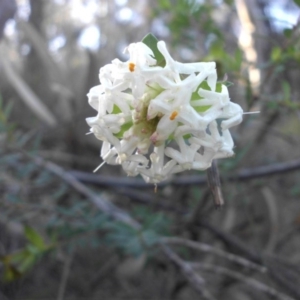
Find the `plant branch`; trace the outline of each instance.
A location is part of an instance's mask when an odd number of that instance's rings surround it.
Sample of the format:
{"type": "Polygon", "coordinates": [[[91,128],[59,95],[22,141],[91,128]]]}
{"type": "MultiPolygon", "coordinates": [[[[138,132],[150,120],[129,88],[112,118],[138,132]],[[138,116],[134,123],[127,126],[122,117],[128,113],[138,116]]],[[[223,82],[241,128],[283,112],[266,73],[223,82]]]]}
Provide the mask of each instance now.
{"type": "Polygon", "coordinates": [[[224,199],[222,193],[220,178],[216,160],[213,160],[212,163],[211,167],[207,169],[207,179],[208,185],[211,191],[216,208],[219,208],[223,206],[224,204],[224,199]]]}
{"type": "MultiPolygon", "coordinates": [[[[44,168],[58,176],[66,182],[76,190],[85,196],[94,203],[97,207],[99,209],[116,220],[120,221],[134,228],[138,229],[140,228],[140,224],[132,218],[124,211],[120,209],[105,199],[97,195],[91,190],[78,181],[75,177],[58,166],[50,162],[45,161],[39,157],[33,157],[26,153],[23,153],[29,157],[38,165],[44,168]]],[[[204,280],[197,274],[182,260],[167,246],[163,243],[161,243],[162,248],[171,261],[175,262],[181,269],[183,273],[187,279],[198,292],[207,300],[215,300],[203,286],[204,280]]]]}
{"type": "Polygon", "coordinates": [[[120,209],[116,206],[104,198],[99,196],[90,189],[80,182],[73,176],[69,173],[65,171],[60,167],[50,162],[46,162],[46,161],[39,157],[34,157],[26,153],[25,154],[29,157],[38,165],[44,168],[53,173],[62,179],[71,186],[77,191],[81,194],[85,196],[93,203],[104,213],[105,213],[114,219],[122,222],[129,225],[134,228],[138,229],[141,225],[133,219],[124,211],[120,209]]]}
{"type": "Polygon", "coordinates": [[[212,272],[218,274],[227,276],[243,282],[244,283],[255,289],[263,292],[270,295],[271,296],[281,300],[296,300],[286,295],[279,292],[273,288],[266,285],[252,278],[245,276],[242,274],[238,272],[230,270],[226,268],[217,266],[216,265],[199,263],[189,263],[190,267],[206,271],[212,272]]]}
{"type": "Polygon", "coordinates": [[[204,286],[205,284],[205,280],[198,274],[194,271],[190,264],[189,264],[184,261],[174,252],[166,245],[163,243],[161,243],[161,247],[166,256],[176,265],[178,266],[184,275],[197,292],[204,297],[204,299],[210,300],[214,300],[215,298],[206,290],[204,286]]]}
{"type": "MultiPolygon", "coordinates": [[[[99,210],[116,220],[124,223],[134,228],[139,229],[141,225],[126,212],[119,208],[102,197],[99,196],[90,189],[80,182],[69,172],[65,171],[58,166],[50,162],[45,161],[39,157],[34,156],[34,157],[23,151],[22,152],[23,154],[33,160],[38,165],[46,169],[59,177],[66,182],[77,191],[88,198],[93,203],[94,203],[99,210]]],[[[163,242],[160,244],[169,259],[178,265],[187,279],[200,294],[208,300],[214,299],[206,290],[201,287],[203,284],[203,279],[189,267],[187,265],[184,261],[163,242]]],[[[197,225],[208,229],[215,234],[225,242],[245,254],[249,260],[258,264],[264,265],[262,256],[258,253],[254,252],[232,235],[227,234],[202,220],[198,220],[197,225]]],[[[275,292],[271,287],[268,293],[278,297],[278,295],[283,299],[288,300],[293,299],[288,297],[283,298],[282,294],[275,292]]],[[[298,294],[298,288],[295,284],[292,287],[284,285],[294,295],[298,294]]],[[[142,201],[154,204],[152,199],[151,203],[148,196],[147,197],[142,201]]],[[[268,287],[262,284],[261,288],[267,290],[268,287]]],[[[216,254],[222,255],[223,253],[217,250],[216,254]]],[[[140,197],[141,192],[137,194],[136,197],[140,197]]],[[[234,260],[234,256],[230,256],[230,259],[234,260]]],[[[240,261],[240,263],[248,264],[244,261],[240,261]]],[[[225,274],[226,272],[221,270],[220,273],[225,274]]],[[[185,212],[180,212],[176,210],[177,213],[183,213],[185,212]]],[[[244,276],[245,281],[248,278],[244,276]]],[[[284,272],[284,268],[280,271],[284,272]]]]}
{"type": "Polygon", "coordinates": [[[3,71],[8,80],[15,89],[23,101],[34,114],[42,121],[48,126],[53,127],[57,125],[57,121],[55,117],[52,113],[38,97],[27,84],[23,79],[13,68],[10,62],[7,58],[7,53],[9,51],[3,41],[0,45],[0,59],[3,71]]]}
{"type": "MultiPolygon", "coordinates": [[[[294,171],[300,169],[300,159],[296,159],[288,162],[279,163],[275,163],[270,165],[242,169],[234,174],[226,176],[221,175],[221,180],[222,178],[228,181],[243,181],[279,174],[294,171]]],[[[68,172],[78,180],[82,182],[87,183],[106,186],[110,186],[144,188],[153,187],[141,179],[123,178],[119,178],[108,176],[97,175],[86,172],[72,170],[68,172]]],[[[207,183],[205,176],[193,175],[183,176],[174,177],[167,181],[158,184],[158,188],[159,187],[170,185],[185,185],[183,186],[192,185],[203,185],[207,183]]]]}
{"type": "Polygon", "coordinates": [[[204,243],[198,242],[196,242],[182,238],[174,237],[166,237],[168,238],[163,238],[160,240],[164,243],[169,244],[182,245],[199,251],[211,253],[224,258],[228,260],[239,264],[245,267],[258,271],[262,273],[266,273],[267,272],[267,268],[265,268],[265,267],[252,262],[240,256],[233,254],[227,252],[214,247],[204,243]]]}

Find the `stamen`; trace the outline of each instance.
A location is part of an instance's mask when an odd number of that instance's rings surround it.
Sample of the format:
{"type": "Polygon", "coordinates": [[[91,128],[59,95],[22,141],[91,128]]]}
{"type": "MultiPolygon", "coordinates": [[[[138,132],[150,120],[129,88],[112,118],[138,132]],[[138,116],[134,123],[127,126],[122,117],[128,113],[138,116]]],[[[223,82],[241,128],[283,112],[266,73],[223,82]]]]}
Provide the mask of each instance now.
{"type": "Polygon", "coordinates": [[[173,111],[170,117],[170,120],[173,120],[177,117],[178,113],[177,111],[173,111]]]}
{"type": "Polygon", "coordinates": [[[257,114],[261,112],[259,111],[256,111],[252,112],[243,112],[243,114],[257,114]]]}
{"type": "Polygon", "coordinates": [[[98,171],[106,162],[104,161],[92,172],[94,173],[98,171]]]}
{"type": "Polygon", "coordinates": [[[135,69],[135,64],[131,62],[129,64],[129,68],[130,72],[133,72],[135,69]]]}

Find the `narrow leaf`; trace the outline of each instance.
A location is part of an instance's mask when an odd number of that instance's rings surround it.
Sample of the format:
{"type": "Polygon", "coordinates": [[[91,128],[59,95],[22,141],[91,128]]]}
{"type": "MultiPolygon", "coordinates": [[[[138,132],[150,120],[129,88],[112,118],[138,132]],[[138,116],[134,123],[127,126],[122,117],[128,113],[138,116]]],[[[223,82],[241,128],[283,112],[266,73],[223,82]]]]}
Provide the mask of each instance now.
{"type": "Polygon", "coordinates": [[[164,67],[166,63],[164,57],[158,49],[157,46],[158,40],[153,34],[149,33],[142,39],[142,42],[145,44],[153,51],[154,57],[156,59],[158,67],[159,66],[160,66],[164,67]]]}
{"type": "Polygon", "coordinates": [[[46,246],[42,237],[33,229],[27,226],[25,228],[25,235],[28,240],[35,246],[40,250],[44,250],[46,247],[46,246]]]}

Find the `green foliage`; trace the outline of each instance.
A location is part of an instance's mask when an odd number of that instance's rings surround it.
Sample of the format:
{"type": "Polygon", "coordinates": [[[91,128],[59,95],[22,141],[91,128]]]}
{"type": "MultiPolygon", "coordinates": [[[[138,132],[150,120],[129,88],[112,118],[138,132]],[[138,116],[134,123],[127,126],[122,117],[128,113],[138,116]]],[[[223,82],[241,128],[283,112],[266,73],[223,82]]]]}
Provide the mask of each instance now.
{"type": "Polygon", "coordinates": [[[239,74],[241,71],[243,60],[243,53],[240,48],[236,48],[236,49],[233,55],[232,55],[226,51],[226,48],[223,41],[221,40],[217,40],[211,44],[208,55],[205,58],[205,60],[210,61],[216,61],[217,65],[218,77],[222,77],[223,76],[227,73],[235,73],[239,74]]]}
{"type": "Polygon", "coordinates": [[[292,111],[295,111],[300,109],[300,104],[297,102],[292,101],[291,88],[290,83],[285,80],[281,82],[281,92],[275,97],[269,100],[267,104],[267,108],[270,110],[279,110],[283,107],[287,108],[292,111]]]}
{"type": "Polygon", "coordinates": [[[272,50],[271,55],[271,59],[273,63],[282,64],[284,64],[289,61],[296,61],[298,64],[300,61],[300,50],[296,45],[292,44],[285,48],[283,48],[279,46],[275,46],[272,50]]]}
{"type": "Polygon", "coordinates": [[[221,32],[218,28],[214,22],[211,17],[212,12],[215,6],[214,2],[206,0],[202,4],[198,1],[194,0],[181,0],[177,1],[165,0],[159,0],[156,7],[154,11],[154,15],[157,16],[163,14],[169,14],[168,20],[169,18],[168,27],[172,33],[172,37],[175,43],[181,42],[182,43],[184,39],[188,44],[192,44],[195,38],[191,29],[192,27],[195,31],[199,25],[199,29],[201,28],[208,34],[213,34],[219,38],[223,37],[222,36],[221,32]]]}
{"type": "Polygon", "coordinates": [[[47,244],[42,236],[38,233],[33,228],[26,226],[25,229],[25,235],[27,239],[27,243],[24,248],[13,253],[0,257],[0,261],[4,264],[4,272],[3,276],[5,281],[11,281],[16,279],[20,277],[31,269],[44,255],[54,248],[55,244],[47,244]]]}
{"type": "MultiPolygon", "coordinates": [[[[136,255],[151,251],[161,235],[166,233],[170,223],[164,215],[143,209],[134,210],[135,217],[140,219],[142,226],[141,230],[136,230],[119,222],[115,222],[102,213],[95,210],[91,203],[80,198],[63,182],[45,170],[41,169],[33,161],[23,158],[19,149],[38,152],[41,142],[38,136],[30,134],[20,134],[13,129],[11,136],[10,145],[13,145],[14,151],[5,152],[0,158],[2,169],[20,185],[29,182],[32,193],[24,194],[22,188],[16,189],[5,194],[0,206],[5,205],[15,209],[16,215],[8,217],[20,222],[35,223],[29,214],[27,218],[26,210],[32,209],[46,216],[41,228],[43,235],[41,235],[33,228],[37,225],[29,225],[24,227],[24,234],[27,241],[25,247],[1,257],[1,261],[4,267],[3,278],[8,281],[15,280],[31,270],[47,253],[52,252],[60,248],[71,251],[79,247],[97,247],[104,245],[116,248],[123,252],[136,255]],[[47,199],[47,205],[42,204],[43,199],[47,199]],[[22,207],[22,212],[18,211],[18,207],[22,207]],[[47,215],[44,210],[49,211],[47,215]]],[[[6,125],[5,130],[10,126],[6,113],[2,115],[6,125]]]]}
{"type": "MultiPolygon", "coordinates": [[[[300,62],[300,41],[299,36],[297,32],[297,28],[296,26],[293,28],[287,28],[283,30],[283,35],[285,38],[285,42],[274,46],[271,51],[271,61],[274,65],[279,66],[285,68],[287,64],[292,62],[293,63],[292,67],[296,67],[297,69],[297,66],[300,62]]],[[[291,65],[288,66],[291,67],[291,65]]]]}
{"type": "Polygon", "coordinates": [[[282,52],[281,48],[277,46],[278,47],[274,47],[272,50],[271,55],[271,59],[273,62],[277,62],[280,61],[282,54],[282,52]]]}
{"type": "Polygon", "coordinates": [[[171,219],[165,214],[162,212],[154,212],[150,209],[146,207],[138,207],[133,210],[133,215],[136,219],[140,221],[143,229],[150,229],[155,231],[160,234],[164,235],[168,235],[171,223],[171,219]]]}
{"type": "Polygon", "coordinates": [[[48,248],[47,247],[45,243],[43,238],[32,228],[28,226],[26,226],[25,229],[25,235],[27,239],[32,245],[33,246],[37,249],[41,251],[43,251],[48,248]]]}
{"type": "Polygon", "coordinates": [[[142,42],[145,44],[153,51],[154,57],[156,59],[157,63],[156,65],[159,66],[164,67],[166,63],[164,57],[159,50],[158,51],[157,44],[158,40],[153,34],[149,33],[142,39],[142,42]]]}
{"type": "Polygon", "coordinates": [[[300,8],[300,0],[294,0],[295,4],[299,6],[300,8]]]}
{"type": "MultiPolygon", "coordinates": [[[[25,246],[19,250],[0,257],[4,267],[4,278],[9,281],[16,279],[24,275],[48,253],[57,249],[65,251],[83,247],[97,247],[104,245],[125,253],[138,256],[143,253],[150,255],[154,252],[161,236],[172,235],[173,220],[163,213],[140,207],[130,209],[133,216],[141,225],[141,229],[135,229],[122,223],[114,221],[95,209],[94,205],[81,197],[66,184],[44,169],[22,156],[22,151],[39,154],[40,150],[48,149],[51,141],[38,135],[36,128],[32,130],[19,128],[11,122],[12,102],[5,103],[0,96],[0,161],[2,176],[0,182],[0,191],[4,190],[0,203],[1,217],[26,224],[24,232],[26,240],[25,246]],[[34,228],[38,228],[43,234],[38,233],[34,228]]],[[[197,51],[199,44],[204,50],[198,60],[216,61],[219,78],[226,75],[231,79],[250,108],[257,94],[252,87],[246,72],[251,65],[244,58],[243,51],[235,43],[229,44],[224,31],[214,20],[212,15],[219,11],[217,1],[173,0],[158,0],[155,15],[164,17],[171,34],[170,39],[173,45],[183,46],[197,51]]],[[[293,100],[293,84],[283,77],[292,69],[298,70],[300,61],[299,38],[296,27],[283,30],[283,35],[278,37],[278,43],[271,45],[268,60],[258,66],[266,75],[261,84],[261,99],[257,100],[267,110],[290,111],[300,110],[299,103],[293,100]],[[272,85],[278,87],[277,91],[270,89],[272,85]]],[[[236,148],[236,156],[220,161],[220,167],[225,176],[243,163],[247,155],[251,154],[251,140],[245,148],[236,148]]],[[[165,66],[164,58],[157,48],[157,38],[151,34],[144,37],[143,42],[151,48],[159,66],[165,66]]],[[[192,194],[197,201],[203,194],[203,187],[193,187],[192,194]]],[[[217,82],[217,91],[220,92],[222,84],[230,87],[231,81],[217,82]]],[[[289,192],[295,196],[299,195],[299,187],[295,185],[289,192]]],[[[119,134],[123,134],[132,124],[128,123],[123,125],[119,134]]],[[[222,3],[231,9],[235,1],[227,0],[222,3]]],[[[211,90],[205,80],[198,88],[211,90]]],[[[191,101],[202,99],[195,91],[192,95],[191,101]]],[[[195,108],[201,113],[211,106],[195,108]]],[[[122,111],[115,105],[112,112],[117,113],[122,111]]],[[[300,1],[295,0],[296,5],[300,6],[300,1]]],[[[94,188],[99,194],[103,190],[94,188]]]]}
{"type": "Polygon", "coordinates": [[[289,28],[285,29],[284,29],[283,33],[286,38],[291,38],[293,33],[293,30],[289,28]]]}
{"type": "Polygon", "coordinates": [[[167,235],[170,227],[171,221],[162,213],[152,213],[149,209],[145,208],[136,208],[133,215],[135,216],[137,220],[140,220],[142,225],[141,229],[135,229],[129,226],[119,222],[109,222],[104,226],[108,231],[106,238],[107,245],[114,246],[126,253],[137,256],[145,252],[150,253],[156,250],[152,247],[159,241],[160,236],[167,235]]]}

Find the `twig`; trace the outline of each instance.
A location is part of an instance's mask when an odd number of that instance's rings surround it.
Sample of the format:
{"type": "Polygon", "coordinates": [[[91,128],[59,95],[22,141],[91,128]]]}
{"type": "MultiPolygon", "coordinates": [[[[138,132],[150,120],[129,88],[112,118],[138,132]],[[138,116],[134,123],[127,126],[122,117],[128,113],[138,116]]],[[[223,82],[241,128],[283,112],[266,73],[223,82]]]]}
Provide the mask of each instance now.
{"type": "Polygon", "coordinates": [[[197,227],[202,229],[203,228],[207,229],[215,235],[226,244],[227,244],[227,246],[231,247],[237,251],[244,254],[248,259],[257,264],[263,264],[261,255],[252,249],[241,241],[235,236],[229,233],[224,232],[218,228],[212,225],[204,220],[198,220],[197,225],[197,227]]]}
{"type": "Polygon", "coordinates": [[[272,253],[277,243],[278,238],[279,220],[279,216],[278,209],[275,196],[271,189],[267,186],[266,186],[261,189],[262,193],[264,197],[263,197],[265,201],[269,212],[270,228],[267,241],[264,250],[267,253],[272,253]]]}
{"type": "Polygon", "coordinates": [[[202,295],[205,299],[210,300],[214,300],[215,298],[208,292],[204,286],[205,285],[205,281],[200,275],[196,273],[190,265],[184,261],[174,252],[166,245],[163,243],[161,243],[162,248],[165,254],[174,264],[178,266],[184,275],[190,283],[200,295],[202,295]]]}
{"type": "Polygon", "coordinates": [[[196,242],[182,238],[174,237],[169,237],[165,238],[162,238],[162,242],[166,243],[167,244],[175,244],[182,245],[204,252],[208,252],[219,256],[231,261],[239,264],[245,267],[253,269],[262,273],[266,273],[267,272],[267,268],[265,268],[265,267],[252,262],[240,256],[233,254],[227,252],[214,247],[204,243],[198,242],[196,242]]]}
{"type": "Polygon", "coordinates": [[[218,237],[230,247],[237,250],[242,253],[250,260],[258,264],[264,265],[266,266],[271,277],[291,294],[295,297],[300,299],[300,294],[299,285],[293,279],[287,282],[281,278],[286,277],[287,273],[293,267],[289,266],[288,268],[281,264],[280,270],[275,267],[276,260],[273,259],[268,255],[263,256],[259,253],[255,251],[248,246],[242,243],[239,239],[232,235],[224,232],[212,225],[202,220],[198,220],[198,226],[207,229],[213,233],[218,237]],[[269,259],[270,263],[266,264],[266,259],[269,259]]]}
{"type": "Polygon", "coordinates": [[[238,272],[230,270],[226,268],[217,266],[216,265],[197,263],[189,263],[190,267],[202,270],[213,272],[221,275],[225,275],[235,279],[243,282],[251,287],[282,300],[296,300],[286,295],[279,292],[271,287],[268,286],[252,278],[245,276],[242,274],[238,272]]]}
{"type": "Polygon", "coordinates": [[[18,19],[17,25],[22,31],[26,38],[30,44],[35,50],[40,62],[42,63],[44,67],[50,75],[52,81],[57,82],[63,85],[66,85],[66,81],[63,75],[63,73],[59,65],[53,59],[49,52],[47,42],[37,30],[30,22],[26,22],[18,19]]]}
{"type": "Polygon", "coordinates": [[[58,293],[57,300],[63,300],[64,298],[65,291],[68,279],[70,272],[71,265],[72,263],[73,255],[71,252],[67,257],[63,267],[62,278],[60,284],[58,293]]]}
{"type": "Polygon", "coordinates": [[[300,289],[299,285],[300,279],[300,267],[291,262],[289,262],[282,258],[274,255],[263,255],[263,261],[265,265],[268,269],[271,276],[276,282],[282,286],[293,295],[296,299],[300,299],[300,289]]]}
{"type": "MultiPolygon", "coordinates": [[[[42,159],[38,157],[33,157],[23,151],[22,153],[34,161],[38,165],[45,168],[49,171],[55,174],[61,178],[65,181],[71,186],[79,192],[84,195],[92,202],[102,211],[116,220],[123,222],[128,225],[139,230],[140,224],[129,216],[126,212],[109,202],[105,199],[97,195],[92,191],[84,185],[78,181],[75,177],[58,166],[50,162],[47,162],[42,159]]],[[[227,234],[218,229],[202,220],[198,220],[197,225],[198,226],[204,227],[210,230],[225,242],[242,252],[251,260],[259,264],[263,264],[263,260],[261,255],[255,252],[254,252],[232,235],[227,234]]],[[[285,286],[294,295],[298,294],[297,288],[293,285],[293,288],[285,286]]],[[[173,260],[177,257],[175,253],[173,253],[173,260]]],[[[176,210],[177,213],[185,213],[183,212],[179,212],[176,210]]],[[[185,264],[185,262],[181,260],[182,263],[185,264]]],[[[187,276],[191,273],[187,273],[186,277],[187,276]]],[[[185,272],[189,270],[188,267],[185,272]]],[[[284,298],[287,299],[292,299],[290,298],[284,298]]]]}
{"type": "Polygon", "coordinates": [[[16,90],[20,97],[33,113],[42,121],[49,126],[53,127],[56,126],[57,122],[56,118],[52,113],[36,95],[26,83],[13,68],[10,62],[7,58],[7,54],[4,53],[9,51],[6,49],[6,45],[2,42],[0,45],[0,58],[4,73],[11,84],[16,90]]]}
{"type": "Polygon", "coordinates": [[[0,299],[3,300],[9,300],[9,298],[4,295],[2,291],[0,291],[0,299]]]}
{"type": "MultiPolygon", "coordinates": [[[[279,163],[275,163],[270,165],[262,166],[251,168],[246,168],[241,170],[234,174],[227,176],[220,176],[228,181],[240,181],[254,179],[267,176],[274,175],[287,172],[298,170],[300,169],[300,159],[296,159],[288,162],[279,163]]],[[[177,185],[184,184],[189,184],[189,185],[205,183],[205,179],[198,176],[188,176],[184,177],[180,177],[179,178],[171,182],[177,185]]]]}
{"type": "Polygon", "coordinates": [[[220,179],[217,163],[214,159],[211,166],[208,170],[207,168],[207,175],[208,185],[211,191],[216,208],[219,208],[223,206],[224,205],[224,201],[222,193],[220,179]]]}
{"type": "MultiPolygon", "coordinates": [[[[281,163],[275,163],[270,165],[251,168],[246,168],[239,171],[235,174],[230,175],[226,176],[220,176],[229,181],[241,181],[253,179],[298,170],[300,169],[300,159],[281,163]]],[[[139,188],[153,188],[152,186],[142,180],[138,179],[128,178],[119,178],[108,176],[97,175],[86,172],[73,170],[68,172],[73,175],[76,179],[82,182],[87,183],[100,185],[107,186],[130,187],[139,188]]],[[[158,184],[158,188],[168,185],[186,185],[184,186],[193,185],[203,185],[207,183],[205,176],[193,175],[187,176],[181,176],[175,177],[167,181],[158,184]]]]}
{"type": "Polygon", "coordinates": [[[33,157],[25,152],[25,155],[29,157],[38,165],[45,168],[52,173],[53,173],[61,178],[76,190],[80,193],[88,198],[92,202],[96,205],[98,209],[105,213],[116,220],[124,223],[129,225],[134,228],[139,229],[140,227],[139,223],[133,219],[124,211],[120,209],[102,197],[101,197],[96,194],[90,189],[77,180],[76,178],[69,173],[65,171],[61,168],[53,163],[44,161],[41,157],[33,157]]]}
{"type": "Polygon", "coordinates": [[[90,289],[92,290],[97,287],[98,287],[99,283],[100,281],[101,283],[101,279],[105,277],[110,270],[118,263],[118,257],[115,253],[112,257],[107,260],[106,261],[99,269],[90,281],[89,286],[90,284],[90,289]]]}
{"type": "MultiPolygon", "coordinates": [[[[99,197],[93,192],[78,181],[71,175],[58,166],[52,163],[44,161],[44,160],[38,157],[33,157],[29,157],[34,160],[35,163],[45,168],[49,171],[55,174],[60,177],[78,191],[89,198],[97,207],[105,213],[117,220],[125,223],[139,230],[140,224],[130,217],[127,213],[110,203],[104,199],[99,197]]],[[[161,243],[162,248],[168,257],[179,266],[188,280],[193,286],[205,299],[210,300],[215,300],[203,286],[204,280],[197,274],[167,246],[161,243]]]]}

